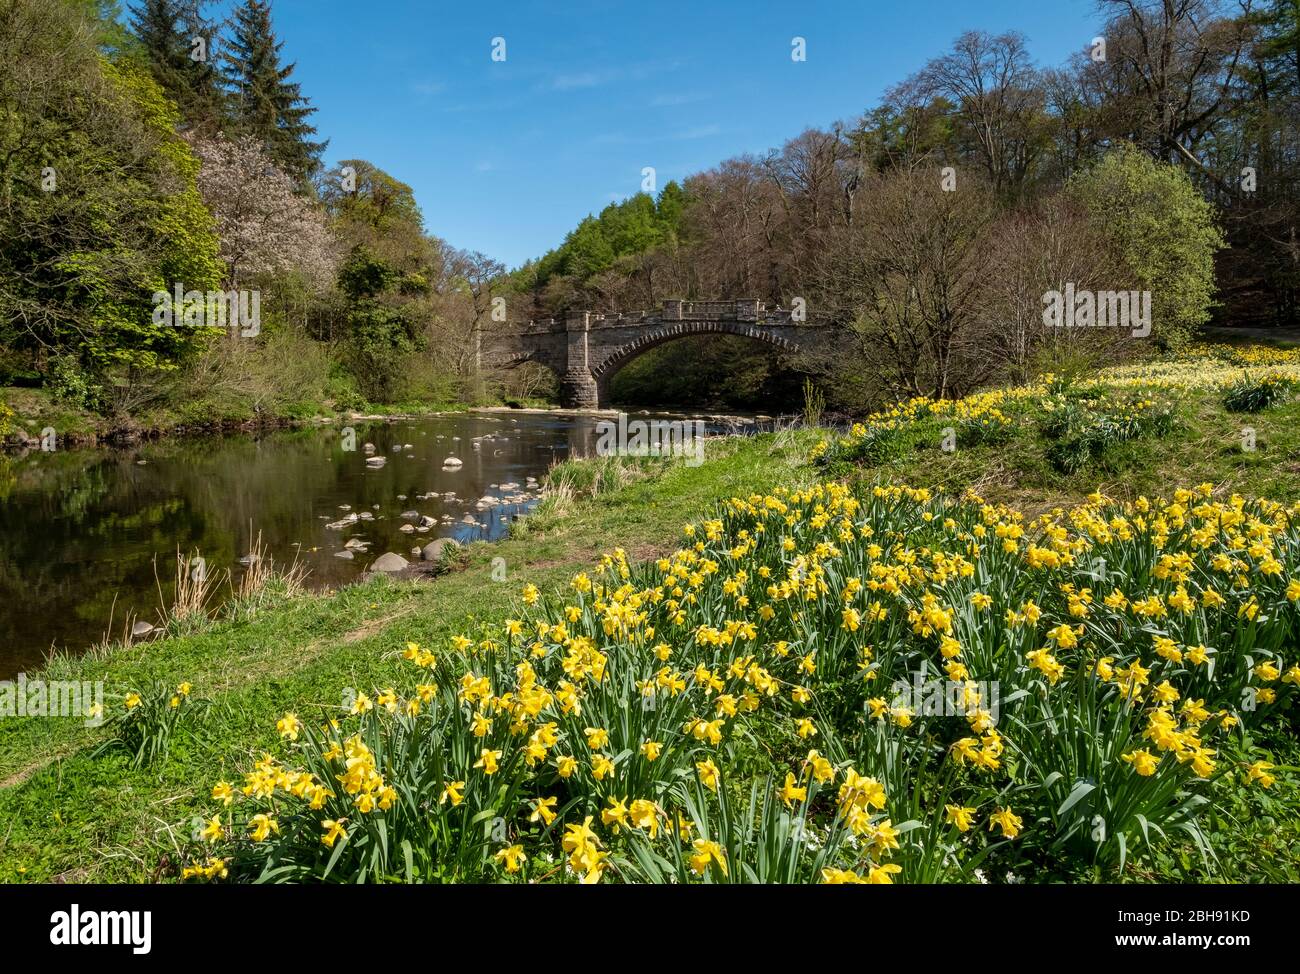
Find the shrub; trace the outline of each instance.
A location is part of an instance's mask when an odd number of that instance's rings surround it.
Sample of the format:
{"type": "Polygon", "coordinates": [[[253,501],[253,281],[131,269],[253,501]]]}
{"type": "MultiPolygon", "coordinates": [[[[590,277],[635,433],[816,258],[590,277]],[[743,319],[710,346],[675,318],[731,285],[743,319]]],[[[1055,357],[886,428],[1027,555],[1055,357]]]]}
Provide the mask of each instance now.
{"type": "Polygon", "coordinates": [[[1293,395],[1297,386],[1296,379],[1275,372],[1256,379],[1246,376],[1229,387],[1224,397],[1224,405],[1231,412],[1256,413],[1285,401],[1293,395]]]}
{"type": "MultiPolygon", "coordinates": [[[[1209,320],[1215,287],[1214,253],[1226,245],[1211,206],[1182,169],[1173,164],[1156,161],[1135,146],[1122,144],[1070,180],[1068,194],[1094,216],[1102,236],[1111,241],[1133,278],[1133,288],[1152,292],[1152,338],[1164,349],[1184,348],[1197,327],[1209,320]]],[[[1126,282],[1116,281],[1112,288],[1126,287],[1126,282]]]]}
{"type": "Polygon", "coordinates": [[[1130,440],[1167,435],[1174,427],[1174,414],[1171,405],[1143,398],[1102,408],[1086,400],[1067,398],[1062,403],[1050,409],[1041,426],[1044,437],[1051,441],[1047,449],[1047,458],[1061,472],[1072,475],[1086,468],[1091,461],[1101,457],[1114,446],[1130,440]]]}

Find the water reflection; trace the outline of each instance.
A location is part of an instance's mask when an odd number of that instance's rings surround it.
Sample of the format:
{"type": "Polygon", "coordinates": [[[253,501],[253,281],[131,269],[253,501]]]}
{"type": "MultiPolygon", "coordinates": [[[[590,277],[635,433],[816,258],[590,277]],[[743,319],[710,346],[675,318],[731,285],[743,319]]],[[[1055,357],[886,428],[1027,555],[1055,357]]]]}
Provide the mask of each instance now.
{"type": "Polygon", "coordinates": [[[82,648],[102,638],[112,616],[115,636],[128,613],[156,623],[160,604],[171,601],[176,551],[201,553],[211,573],[230,569],[236,583],[258,532],[276,563],[300,562],[310,571],[309,584],[319,588],[351,582],[386,550],[418,561],[417,549],[440,537],[494,540],[505,534],[510,520],[536,503],[542,477],[555,462],[594,451],[597,418],[522,413],[443,416],[388,423],[355,424],[355,444],[333,427],[246,437],[162,441],[122,450],[78,450],[0,460],[0,679],[37,667],[51,646],[82,648]],[[367,461],[367,443],[384,462],[367,461]],[[462,461],[455,469],[443,466],[449,456],[462,461]]]}

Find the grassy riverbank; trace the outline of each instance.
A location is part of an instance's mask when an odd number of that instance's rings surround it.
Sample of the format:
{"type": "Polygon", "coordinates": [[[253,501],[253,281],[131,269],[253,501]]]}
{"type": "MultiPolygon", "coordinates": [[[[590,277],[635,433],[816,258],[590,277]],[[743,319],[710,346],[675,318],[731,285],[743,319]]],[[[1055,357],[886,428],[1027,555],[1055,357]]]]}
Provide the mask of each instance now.
{"type": "Polygon", "coordinates": [[[0,880],[145,881],[159,874],[159,855],[189,837],[172,833],[207,808],[213,767],[231,773],[276,746],[275,720],[287,709],[336,704],[343,686],[366,687],[391,681],[403,666],[396,652],[408,640],[439,645],[475,620],[491,620],[505,615],[524,579],[551,585],[592,564],[610,544],[620,544],[638,558],[669,551],[683,524],[719,497],[809,477],[797,445],[809,446],[808,436],[720,443],[709,463],[695,468],[675,464],[658,476],[635,480],[593,501],[553,500],[521,535],[493,545],[473,545],[453,571],[429,583],[400,583],[381,578],[322,597],[301,596],[277,604],[271,597],[259,611],[236,622],[220,622],[192,635],[141,644],[94,659],[56,660],[46,674],[52,679],[106,680],[111,688],[189,681],[195,696],[213,701],[196,734],[179,738],[164,761],[137,771],[121,753],[92,754],[106,734],[73,720],[0,720],[0,876],[0,880]],[[507,583],[492,581],[493,558],[505,559],[507,583]]]}
{"type": "Polygon", "coordinates": [[[333,401],[307,401],[265,410],[254,409],[247,403],[224,407],[200,401],[181,409],[169,407],[143,408],[127,415],[109,416],[62,402],[42,388],[0,387],[0,444],[19,448],[23,442],[39,441],[43,430],[53,429],[60,445],[74,446],[179,435],[198,435],[234,431],[331,424],[344,424],[375,417],[414,416],[465,411],[472,407],[465,402],[421,400],[389,403],[356,402],[345,409],[333,401]]]}
{"type": "MultiPolygon", "coordinates": [[[[1069,389],[1038,389],[1031,395],[979,400],[955,420],[928,407],[877,420],[843,439],[813,429],[710,443],[703,466],[655,461],[616,460],[564,464],[554,472],[549,500],[501,544],[472,546],[432,583],[376,579],[330,595],[282,597],[272,587],[221,619],[160,640],[50,664],[50,679],[106,680],[111,708],[127,688],[188,683],[209,708],[153,765],[136,769],[121,750],[95,751],[108,734],[73,720],[2,720],[0,729],[0,881],[139,881],[175,879],[196,820],[213,815],[212,786],[221,779],[237,781],[265,754],[287,753],[275,724],[287,711],[307,715],[340,705],[344,688],[374,689],[408,683],[410,665],[400,655],[409,641],[444,652],[454,637],[519,614],[519,592],[527,581],[547,592],[562,587],[576,572],[591,571],[603,553],[622,547],[633,564],[665,557],[682,545],[682,525],[710,516],[719,500],[802,488],[828,476],[941,488],[953,494],[972,486],[991,502],[1006,502],[1033,513],[1083,502],[1096,488],[1121,501],[1209,482],[1216,500],[1237,492],[1294,504],[1300,489],[1300,402],[1283,402],[1248,417],[1226,410],[1221,386],[1205,382],[1176,384],[1167,373],[1142,380],[1144,397],[1164,388],[1173,413],[1156,433],[1091,446],[1083,467],[1063,472],[1059,443],[1087,429],[1104,405],[1128,407],[1132,375],[1110,374],[1092,398],[1078,394],[1082,427],[1050,423],[1058,395],[1071,400],[1069,389]],[[996,420],[999,430],[948,452],[941,443],[950,422],[996,420]],[[1251,425],[1253,449],[1241,449],[1242,423],[1251,425]],[[506,581],[493,580],[496,558],[504,559],[506,581]]],[[[1294,710],[1254,730],[1251,746],[1269,755],[1276,781],[1267,789],[1243,785],[1239,775],[1217,776],[1205,791],[1214,808],[1205,821],[1209,855],[1175,831],[1155,852],[1131,851],[1120,873],[1098,872],[1092,878],[1247,881],[1300,879],[1300,790],[1294,710]]],[[[762,732],[745,747],[751,772],[777,744],[762,732]]]]}

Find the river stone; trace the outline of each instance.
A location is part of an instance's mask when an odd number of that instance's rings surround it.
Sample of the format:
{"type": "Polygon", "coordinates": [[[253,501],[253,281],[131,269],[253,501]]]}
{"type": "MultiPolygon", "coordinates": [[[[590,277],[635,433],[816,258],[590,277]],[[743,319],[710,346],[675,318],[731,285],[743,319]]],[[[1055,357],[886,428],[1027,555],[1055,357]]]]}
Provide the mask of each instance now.
{"type": "Polygon", "coordinates": [[[407,523],[401,525],[398,530],[402,533],[407,534],[414,533],[415,529],[414,525],[407,523]]]}
{"type": "Polygon", "coordinates": [[[451,539],[447,538],[440,538],[431,542],[423,547],[420,552],[421,558],[426,561],[439,561],[443,555],[445,549],[449,546],[454,546],[455,542],[451,539]]]}
{"type": "Polygon", "coordinates": [[[151,623],[144,621],[138,621],[133,625],[131,633],[133,638],[139,638],[150,634],[155,631],[155,627],[151,623]]]}
{"type": "Polygon", "coordinates": [[[412,510],[403,511],[399,516],[401,519],[413,521],[418,520],[420,517],[418,511],[412,510]]]}
{"type": "Polygon", "coordinates": [[[349,549],[344,549],[334,553],[334,557],[341,558],[341,559],[350,560],[354,559],[353,551],[349,549]]]}
{"type": "Polygon", "coordinates": [[[409,563],[404,557],[392,552],[386,552],[374,561],[370,567],[371,571],[390,573],[399,572],[408,567],[409,563]]]}
{"type": "Polygon", "coordinates": [[[371,457],[366,460],[366,466],[373,468],[381,468],[386,464],[387,460],[385,457],[379,456],[371,457]]]}
{"type": "Polygon", "coordinates": [[[453,456],[448,456],[443,462],[444,469],[456,469],[463,466],[463,461],[453,456]]]}
{"type": "Polygon", "coordinates": [[[418,523],[419,527],[427,529],[427,528],[432,526],[436,523],[435,519],[427,515],[420,515],[418,523]]]}

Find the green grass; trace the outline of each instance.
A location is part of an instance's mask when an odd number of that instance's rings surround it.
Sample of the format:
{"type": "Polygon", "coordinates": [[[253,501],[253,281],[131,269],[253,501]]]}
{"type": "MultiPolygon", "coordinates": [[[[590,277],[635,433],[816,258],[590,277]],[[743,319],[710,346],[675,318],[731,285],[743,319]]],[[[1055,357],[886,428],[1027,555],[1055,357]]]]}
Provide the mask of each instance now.
{"type": "MultiPolygon", "coordinates": [[[[247,423],[308,423],[320,419],[333,419],[346,411],[329,401],[302,401],[286,404],[274,415],[255,413],[247,403],[230,401],[214,402],[201,399],[171,407],[151,407],[143,409],[128,418],[110,417],[59,401],[46,388],[0,387],[0,404],[6,404],[13,414],[8,420],[8,431],[0,423],[0,437],[20,430],[35,439],[45,427],[53,428],[59,439],[75,443],[92,442],[126,426],[151,433],[170,433],[186,427],[211,427],[214,423],[235,426],[247,423]]],[[[358,402],[355,412],[377,415],[426,415],[434,413],[466,412],[469,404],[436,400],[405,400],[392,403],[358,402]]]]}
{"type": "Polygon", "coordinates": [[[941,450],[941,422],[923,421],[907,438],[908,447],[902,455],[873,466],[855,468],[842,464],[829,470],[831,474],[865,476],[954,491],[973,488],[989,500],[1012,504],[1032,513],[1078,502],[1095,489],[1122,500],[1170,493],[1173,487],[1210,482],[1222,491],[1261,496],[1288,503],[1300,499],[1300,402],[1289,402],[1258,413],[1246,415],[1228,412],[1217,392],[1182,393],[1176,401],[1173,430],[1159,438],[1133,440],[1112,446],[1075,474],[1062,474],[1048,456],[1052,443],[1033,422],[1014,423],[1010,438],[1001,443],[941,450]],[[1254,450],[1243,450],[1243,430],[1248,427],[1254,430],[1254,450]]]}
{"type": "Polygon", "coordinates": [[[77,407],[57,402],[47,390],[21,387],[2,387],[0,391],[0,402],[5,402],[14,413],[9,425],[16,429],[21,429],[33,437],[38,437],[43,428],[52,427],[60,437],[69,436],[81,439],[105,432],[102,418],[77,407]]]}

